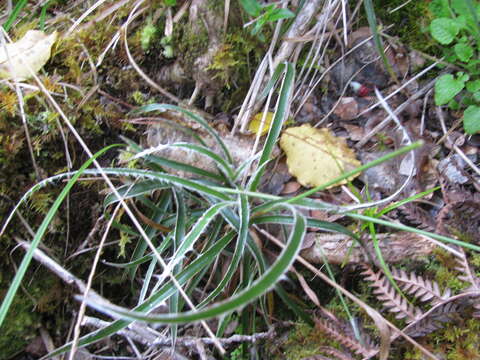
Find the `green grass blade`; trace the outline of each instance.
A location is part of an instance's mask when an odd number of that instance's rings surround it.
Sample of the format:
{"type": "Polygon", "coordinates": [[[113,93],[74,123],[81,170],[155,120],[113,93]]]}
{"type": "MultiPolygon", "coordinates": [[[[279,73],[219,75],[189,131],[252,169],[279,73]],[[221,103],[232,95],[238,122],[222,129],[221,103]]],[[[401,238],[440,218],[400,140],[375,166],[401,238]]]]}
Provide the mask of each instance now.
{"type": "Polygon", "coordinates": [[[15,295],[21,283],[30,263],[35,251],[46,232],[50,223],[53,219],[63,201],[84,171],[92,164],[94,160],[109,150],[120,145],[115,144],[106,147],[96,153],[93,157],[89,159],[82,165],[78,171],[74,172],[73,176],[68,182],[59,195],[45,217],[36,233],[29,249],[24,256],[20,265],[4,299],[0,308],[0,328],[12,303],[15,295]]]}
{"type": "Polygon", "coordinates": [[[140,291],[138,303],[138,305],[144,302],[146,298],[147,294],[151,281],[152,278],[157,265],[157,258],[153,256],[150,261],[150,263],[146,273],[143,280],[142,287],[140,291]]]}
{"type": "MultiPolygon", "coordinates": [[[[274,116],[260,157],[258,166],[260,167],[269,160],[275,145],[282,129],[283,125],[287,118],[290,105],[291,97],[293,90],[295,74],[295,70],[292,64],[288,63],[287,62],[284,80],[280,91],[279,98],[274,116]]],[[[255,188],[251,189],[255,191],[255,188]]]]}
{"type": "MultiPolygon", "coordinates": [[[[331,222],[323,221],[311,218],[306,218],[307,226],[321,229],[327,231],[340,233],[348,236],[354,239],[358,240],[358,236],[349,230],[345,227],[339,224],[331,222]]],[[[251,220],[251,224],[277,224],[290,225],[294,223],[294,220],[292,216],[284,215],[263,215],[255,217],[251,220]]]]}
{"type": "Polygon", "coordinates": [[[275,287],[275,291],[277,294],[286,305],[297,315],[299,319],[301,319],[309,325],[313,327],[315,324],[310,315],[306,312],[298,305],[296,304],[294,300],[289,297],[289,295],[283,288],[279,283],[275,287]]]}
{"type": "MultiPolygon", "coordinates": [[[[225,247],[231,242],[235,235],[233,230],[216,242],[206,251],[179,273],[176,278],[180,285],[183,285],[205,267],[210,265],[225,247]]],[[[79,348],[92,344],[115,334],[119,331],[127,327],[133,321],[127,320],[117,320],[108,326],[102,329],[97,330],[81,337],[78,344],[79,348]]],[[[134,310],[144,312],[151,310],[166,300],[177,290],[171,281],[169,281],[153,294],[143,303],[134,308],[134,310]]],[[[43,357],[42,360],[65,353],[71,349],[71,342],[64,345],[43,357]]]]}
{"type": "Polygon", "coordinates": [[[182,260],[187,252],[192,250],[195,243],[200,237],[204,232],[207,227],[224,208],[232,205],[232,202],[220,202],[212,206],[201,216],[193,227],[187,235],[182,238],[177,238],[181,242],[178,247],[169,263],[169,266],[174,266],[182,260]]]}
{"type": "Polygon", "coordinates": [[[248,231],[249,227],[250,210],[247,197],[240,194],[239,198],[240,220],[238,236],[233,256],[227,269],[221,280],[214,290],[212,290],[206,298],[202,300],[198,307],[201,308],[208,304],[218,296],[224,290],[226,285],[229,283],[236,271],[237,271],[245,250],[249,235],[248,231]]]}
{"type": "Polygon", "coordinates": [[[162,315],[149,315],[139,311],[130,311],[126,309],[108,304],[100,304],[89,299],[85,299],[88,305],[100,311],[112,314],[131,320],[137,320],[155,323],[183,323],[208,319],[224,314],[242,307],[248,304],[269,290],[288,269],[293,262],[300,249],[306,229],[306,222],[303,216],[295,211],[295,222],[286,246],[272,266],[257,280],[248,288],[240,292],[236,295],[224,301],[202,310],[182,313],[162,315]]]}
{"type": "Polygon", "coordinates": [[[444,236],[422,230],[411,227],[405,225],[392,222],[384,220],[378,219],[376,217],[372,217],[359,214],[351,213],[346,213],[345,215],[352,218],[368,222],[370,222],[382,225],[399,230],[412,232],[417,234],[422,235],[447,243],[449,243],[480,252],[480,246],[479,246],[454,239],[444,236]]]}
{"type": "Polygon", "coordinates": [[[185,148],[201,154],[209,158],[214,161],[219,169],[226,175],[228,179],[233,180],[235,176],[235,173],[231,166],[221,157],[217,154],[205,146],[188,143],[176,143],[168,146],[185,148]]]}
{"type": "Polygon", "coordinates": [[[386,207],[378,212],[375,216],[380,217],[397,208],[405,204],[421,198],[426,196],[442,188],[439,186],[436,187],[432,188],[422,192],[396,202],[386,207]]]}
{"type": "MultiPolygon", "coordinates": [[[[181,177],[164,173],[145,170],[122,168],[105,168],[104,172],[111,175],[120,176],[129,176],[137,178],[155,179],[163,181],[170,184],[186,188],[193,191],[200,193],[202,196],[207,195],[213,196],[221,200],[228,201],[232,200],[228,196],[218,191],[214,190],[209,186],[204,185],[199,181],[186,179],[181,177]]],[[[96,175],[99,173],[94,170],[86,170],[86,174],[96,175]]]]}
{"type": "Polygon", "coordinates": [[[272,89],[278,82],[278,81],[285,70],[285,64],[279,64],[275,70],[274,73],[271,78],[266,85],[264,89],[260,94],[259,97],[259,101],[260,101],[266,98],[272,89]]]}
{"type": "Polygon", "coordinates": [[[392,78],[398,83],[398,80],[392,67],[387,59],[383,45],[381,41],[380,35],[378,29],[374,8],[372,0],[364,0],[364,5],[370,29],[372,33],[375,45],[378,52],[387,71],[392,78]]]}
{"type": "Polygon", "coordinates": [[[45,27],[46,13],[49,7],[53,0],[48,0],[42,7],[40,15],[39,24],[39,28],[41,31],[45,31],[45,27]]]}
{"type": "MultiPolygon", "coordinates": [[[[183,191],[175,188],[174,193],[176,208],[176,220],[174,234],[174,244],[173,251],[177,251],[178,247],[184,240],[187,227],[187,220],[186,222],[187,210],[185,204],[185,199],[183,195],[183,191]]],[[[179,303],[179,293],[177,290],[170,298],[168,301],[169,311],[172,312],[180,312],[179,303]]],[[[178,324],[171,324],[170,326],[171,340],[172,348],[175,348],[175,345],[178,332],[178,324]]],[[[181,270],[181,264],[173,266],[172,274],[176,277],[181,270]]]]}
{"type": "MultiPolygon", "coordinates": [[[[166,189],[171,187],[170,185],[166,185],[158,180],[145,180],[137,183],[133,185],[129,184],[117,188],[117,190],[122,199],[127,199],[136,197],[141,195],[148,194],[156,190],[166,189]]],[[[105,197],[103,207],[105,208],[111,205],[117,203],[119,200],[114,193],[110,193],[105,197]]]]}
{"type": "Polygon", "coordinates": [[[222,175],[211,172],[188,164],[168,159],[167,158],[155,155],[148,155],[143,159],[146,161],[158,165],[163,168],[164,167],[168,167],[177,170],[190,173],[195,175],[199,177],[204,177],[209,178],[215,181],[224,182],[227,180],[222,175]]]}
{"type": "Polygon", "coordinates": [[[19,0],[16,5],[12,11],[12,12],[8,18],[3,26],[4,30],[7,32],[9,31],[13,23],[17,18],[20,13],[25,7],[28,1],[29,0],[19,0]]]}
{"type": "MultiPolygon", "coordinates": [[[[153,211],[150,217],[154,222],[159,223],[163,222],[164,217],[167,210],[170,207],[171,201],[170,191],[163,191],[158,202],[158,206],[153,211]]],[[[148,247],[148,245],[142,236],[138,235],[138,241],[134,251],[132,255],[131,260],[142,258],[146,251],[148,247]]],[[[161,254],[171,241],[170,233],[164,240],[158,249],[160,254],[161,254]]],[[[149,238],[152,239],[158,234],[158,230],[151,227],[146,227],[146,233],[149,238]]],[[[133,280],[138,269],[138,265],[128,268],[128,272],[129,278],[133,280]]]]}

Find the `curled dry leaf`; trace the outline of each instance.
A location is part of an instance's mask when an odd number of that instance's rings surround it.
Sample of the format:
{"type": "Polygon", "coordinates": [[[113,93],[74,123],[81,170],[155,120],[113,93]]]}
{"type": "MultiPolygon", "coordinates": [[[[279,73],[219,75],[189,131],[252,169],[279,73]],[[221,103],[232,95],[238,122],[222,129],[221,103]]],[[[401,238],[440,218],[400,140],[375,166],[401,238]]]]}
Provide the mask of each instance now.
{"type": "Polygon", "coordinates": [[[21,39],[16,42],[8,44],[0,47],[0,78],[15,79],[20,80],[28,78],[32,75],[30,69],[35,73],[39,71],[46,63],[50,57],[52,46],[58,37],[56,32],[48,35],[42,31],[34,30],[29,30],[21,39]]]}
{"type": "Polygon", "coordinates": [[[356,118],[357,118],[359,111],[359,107],[357,101],[352,97],[343,97],[339,100],[338,104],[333,113],[338,116],[341,120],[352,120],[356,118]]]}
{"type": "MultiPolygon", "coordinates": [[[[338,177],[344,173],[352,170],[362,164],[356,159],[355,154],[347,145],[344,139],[336,137],[327,129],[316,129],[306,124],[299,127],[290,128],[284,131],[280,140],[280,145],[285,152],[287,157],[287,163],[290,173],[296,177],[299,183],[306,187],[314,187],[322,185],[338,177]]],[[[348,182],[344,180],[328,187],[328,189],[348,182]]],[[[352,180],[357,176],[352,176],[347,179],[352,180]]]]}
{"type": "Polygon", "coordinates": [[[294,193],[300,189],[301,185],[296,181],[288,181],[284,186],[281,192],[281,194],[290,194],[294,193]]]}

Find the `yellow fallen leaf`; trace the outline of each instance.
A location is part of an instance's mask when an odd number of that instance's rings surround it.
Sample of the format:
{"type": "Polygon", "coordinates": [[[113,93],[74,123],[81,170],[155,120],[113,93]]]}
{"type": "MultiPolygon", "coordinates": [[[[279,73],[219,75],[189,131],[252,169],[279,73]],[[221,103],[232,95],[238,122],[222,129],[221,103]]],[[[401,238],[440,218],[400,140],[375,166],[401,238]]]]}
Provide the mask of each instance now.
{"type": "Polygon", "coordinates": [[[55,32],[49,35],[41,31],[35,30],[29,30],[21,39],[16,42],[0,46],[0,78],[4,78],[22,80],[31,77],[31,73],[28,68],[29,67],[36,73],[43,67],[50,57],[51,53],[51,48],[57,37],[57,33],[55,32]]]}
{"type": "MultiPolygon", "coordinates": [[[[249,125],[249,131],[255,133],[253,134],[257,134],[260,130],[261,123],[264,113],[262,112],[257,114],[256,114],[251,121],[249,125]]],[[[268,133],[269,130],[274,116],[274,112],[267,112],[264,125],[262,130],[261,133],[262,136],[268,133]]]]}
{"type": "MultiPolygon", "coordinates": [[[[309,125],[301,125],[303,126],[289,128],[283,132],[280,141],[280,145],[286,154],[287,158],[287,165],[291,174],[305,187],[314,187],[322,185],[351,170],[362,164],[355,158],[355,153],[347,145],[344,139],[336,137],[326,128],[319,129],[313,128],[309,125]]],[[[344,180],[328,187],[329,188],[344,184],[348,181],[344,180]]],[[[351,180],[359,175],[354,175],[347,180],[351,180]]]]}

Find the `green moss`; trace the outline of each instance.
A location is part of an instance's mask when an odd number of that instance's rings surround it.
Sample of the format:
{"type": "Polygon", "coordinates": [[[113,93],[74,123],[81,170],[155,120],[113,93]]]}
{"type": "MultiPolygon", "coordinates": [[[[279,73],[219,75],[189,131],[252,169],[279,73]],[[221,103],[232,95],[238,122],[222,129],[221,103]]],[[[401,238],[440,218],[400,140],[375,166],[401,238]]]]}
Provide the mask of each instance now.
{"type": "MultiPolygon", "coordinates": [[[[57,280],[45,271],[41,271],[35,274],[35,280],[27,286],[29,297],[20,288],[17,293],[2,326],[0,334],[0,360],[9,359],[17,353],[22,351],[31,340],[38,335],[38,329],[40,326],[43,315],[49,313],[55,316],[57,306],[53,306],[54,302],[58,306],[58,297],[52,294],[52,290],[57,280]]],[[[7,269],[1,269],[5,271],[0,272],[0,298],[3,298],[8,288],[10,279],[3,277],[7,269]]]]}
{"type": "Polygon", "coordinates": [[[310,357],[318,354],[319,350],[322,345],[326,345],[325,341],[326,337],[316,329],[304,323],[298,323],[291,331],[286,342],[281,345],[283,352],[273,359],[283,359],[298,360],[310,357]]]}
{"type": "Polygon", "coordinates": [[[392,29],[388,30],[387,33],[398,37],[403,44],[420,51],[427,53],[437,53],[438,47],[429,35],[427,31],[431,18],[428,9],[428,1],[412,1],[391,14],[390,11],[404,4],[405,0],[373,0],[376,17],[380,19],[382,23],[386,26],[393,24],[395,25],[392,29]]]}
{"type": "Polygon", "coordinates": [[[207,51],[209,43],[208,31],[203,23],[199,26],[200,31],[194,31],[191,25],[186,22],[175,27],[172,36],[172,45],[174,48],[174,54],[176,54],[185,69],[191,69],[193,66],[196,59],[207,51]]]}

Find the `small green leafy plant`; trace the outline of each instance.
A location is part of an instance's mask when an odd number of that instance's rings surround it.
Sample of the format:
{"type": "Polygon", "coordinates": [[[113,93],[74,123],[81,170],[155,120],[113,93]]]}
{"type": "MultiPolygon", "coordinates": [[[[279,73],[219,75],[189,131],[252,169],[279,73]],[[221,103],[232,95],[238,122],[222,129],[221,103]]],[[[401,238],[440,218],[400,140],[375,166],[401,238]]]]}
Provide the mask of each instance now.
{"type": "Polygon", "coordinates": [[[251,35],[257,35],[262,41],[264,38],[260,33],[264,25],[268,23],[272,23],[281,19],[291,18],[295,16],[290,10],[283,8],[277,8],[275,4],[262,5],[256,0],[241,0],[240,2],[242,6],[247,13],[255,19],[248,25],[255,24],[251,31],[251,35]]]}
{"type": "Polygon", "coordinates": [[[463,69],[455,74],[446,74],[439,77],[435,85],[435,105],[448,105],[452,110],[465,109],[463,116],[463,122],[465,131],[470,134],[474,134],[480,131],[480,62],[478,55],[480,48],[480,25],[479,21],[480,9],[480,2],[469,0],[433,0],[429,8],[434,17],[430,25],[430,33],[437,42],[445,46],[444,50],[445,60],[463,69]],[[459,94],[461,95],[458,102],[456,98],[459,94]]]}

